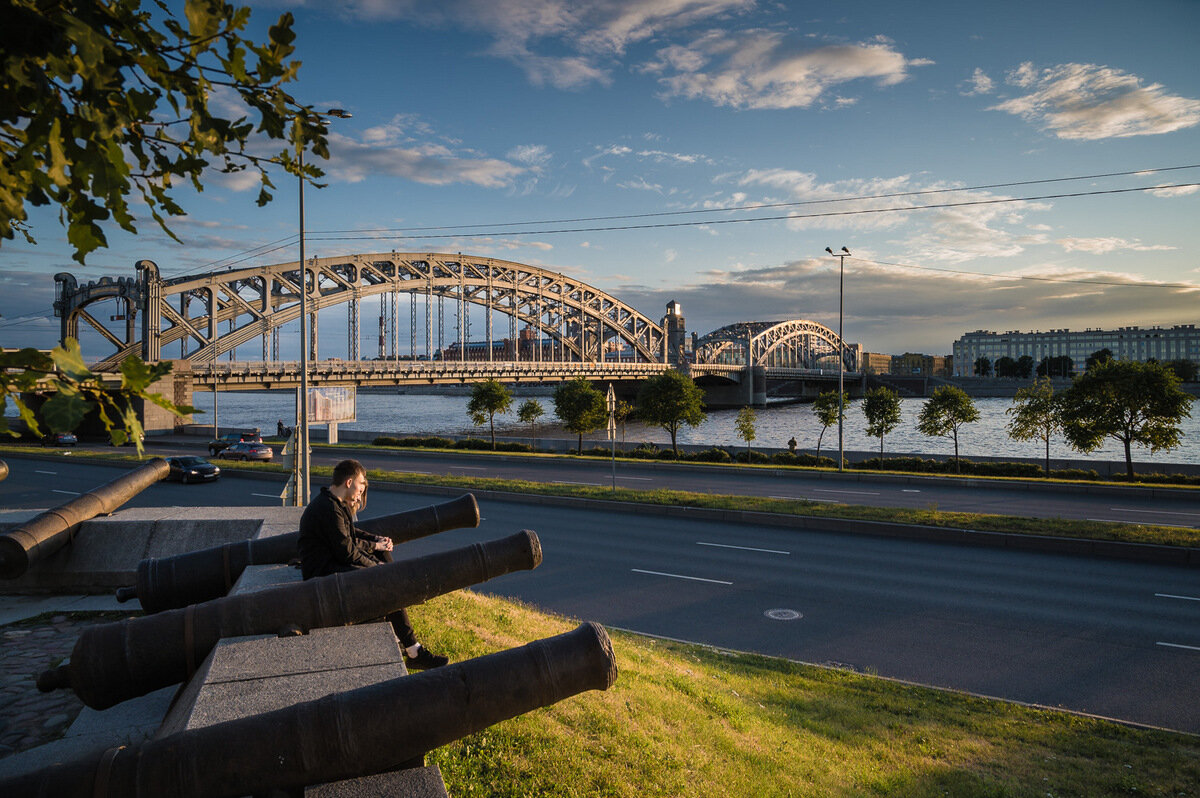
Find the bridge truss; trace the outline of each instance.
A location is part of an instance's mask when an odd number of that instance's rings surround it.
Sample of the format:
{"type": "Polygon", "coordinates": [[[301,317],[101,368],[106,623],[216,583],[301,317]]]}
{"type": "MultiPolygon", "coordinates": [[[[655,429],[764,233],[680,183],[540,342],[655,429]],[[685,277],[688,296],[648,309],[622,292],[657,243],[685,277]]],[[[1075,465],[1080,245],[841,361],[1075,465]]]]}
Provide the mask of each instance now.
{"type": "MultiPolygon", "coordinates": [[[[542,268],[507,261],[456,254],[386,253],[314,258],[302,270],[297,262],[163,279],[154,261],[137,262],[138,279],[105,277],[81,286],[69,272],[56,274],[55,314],[61,318],[61,336],[78,337],[81,320],[89,324],[116,349],[94,367],[108,371],[131,353],[150,361],[159,361],[170,348],[179,347],[180,359],[209,364],[260,338],[263,361],[278,361],[279,329],[299,319],[301,286],[305,285],[310,321],[309,357],[318,360],[320,311],[342,303],[348,305],[347,360],[362,361],[360,307],[366,297],[380,296],[379,353],[380,359],[431,359],[446,347],[447,304],[453,317],[452,341],[472,341],[470,307],[483,308],[484,329],[474,336],[487,345],[479,359],[493,360],[497,342],[513,341],[508,359],[524,360],[517,339],[522,335],[537,342],[526,357],[563,362],[604,362],[610,360],[657,363],[666,359],[663,328],[616,298],[585,283],[542,268]],[[116,300],[119,312],[109,319],[125,321],[123,331],[111,331],[88,308],[96,302],[116,300]],[[408,296],[409,353],[397,351],[403,294],[408,296]],[[492,318],[496,312],[507,319],[507,335],[496,336],[492,318]]],[[[469,359],[465,346],[458,346],[459,359],[469,359]]]]}
{"type": "Polygon", "coordinates": [[[773,369],[801,369],[805,370],[836,369],[839,350],[843,352],[843,362],[846,372],[857,372],[861,353],[861,345],[844,343],[833,330],[815,321],[798,319],[797,320],[740,322],[720,328],[698,339],[695,346],[695,363],[700,364],[738,366],[752,365],[773,369]]]}

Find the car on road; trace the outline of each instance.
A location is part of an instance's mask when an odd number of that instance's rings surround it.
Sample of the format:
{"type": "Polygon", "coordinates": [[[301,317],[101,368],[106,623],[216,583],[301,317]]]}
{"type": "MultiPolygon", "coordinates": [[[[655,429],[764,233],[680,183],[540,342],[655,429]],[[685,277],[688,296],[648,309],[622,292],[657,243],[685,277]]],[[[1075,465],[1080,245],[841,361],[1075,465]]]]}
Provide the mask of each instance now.
{"type": "Polygon", "coordinates": [[[47,446],[75,446],[78,442],[77,436],[71,432],[54,432],[44,436],[42,440],[42,445],[47,446]]]}
{"type": "Polygon", "coordinates": [[[243,441],[232,444],[218,452],[216,456],[219,459],[270,461],[273,456],[273,451],[270,446],[257,442],[243,441]]]}
{"type": "Polygon", "coordinates": [[[208,443],[208,450],[210,455],[215,455],[236,443],[245,442],[262,443],[262,437],[257,433],[249,433],[231,432],[220,436],[208,443]]]}
{"type": "Polygon", "coordinates": [[[167,462],[170,468],[167,478],[170,481],[178,481],[185,484],[199,482],[215,481],[219,479],[221,471],[219,467],[198,456],[187,455],[168,457],[167,462]]]}

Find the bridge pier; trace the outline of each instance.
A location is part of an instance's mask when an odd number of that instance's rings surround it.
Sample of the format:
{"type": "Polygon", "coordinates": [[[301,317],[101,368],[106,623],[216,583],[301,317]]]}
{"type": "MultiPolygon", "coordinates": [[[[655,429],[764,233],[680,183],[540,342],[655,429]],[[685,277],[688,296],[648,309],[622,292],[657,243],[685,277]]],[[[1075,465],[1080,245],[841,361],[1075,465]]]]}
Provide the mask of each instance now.
{"type": "Polygon", "coordinates": [[[730,375],[736,382],[721,384],[707,382],[699,383],[705,394],[705,403],[707,407],[715,409],[749,406],[762,407],[766,405],[767,398],[766,387],[766,369],[761,366],[752,366],[730,375]]]}

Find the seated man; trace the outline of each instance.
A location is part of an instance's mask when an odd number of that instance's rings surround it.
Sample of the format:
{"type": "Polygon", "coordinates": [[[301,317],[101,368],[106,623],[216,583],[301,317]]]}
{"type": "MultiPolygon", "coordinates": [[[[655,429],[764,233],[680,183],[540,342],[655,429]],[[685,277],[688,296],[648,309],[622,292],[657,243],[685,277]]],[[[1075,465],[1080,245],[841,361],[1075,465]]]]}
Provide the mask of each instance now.
{"type": "MultiPolygon", "coordinates": [[[[335,465],[331,484],[312,499],[301,517],[298,543],[302,574],[304,579],[369,567],[392,561],[393,542],[390,538],[368,534],[354,527],[355,514],[365,494],[367,482],[364,466],[356,460],[346,459],[335,465]]],[[[403,649],[409,669],[437,668],[448,663],[448,657],[433,654],[419,643],[405,610],[401,608],[387,616],[403,649]]]]}

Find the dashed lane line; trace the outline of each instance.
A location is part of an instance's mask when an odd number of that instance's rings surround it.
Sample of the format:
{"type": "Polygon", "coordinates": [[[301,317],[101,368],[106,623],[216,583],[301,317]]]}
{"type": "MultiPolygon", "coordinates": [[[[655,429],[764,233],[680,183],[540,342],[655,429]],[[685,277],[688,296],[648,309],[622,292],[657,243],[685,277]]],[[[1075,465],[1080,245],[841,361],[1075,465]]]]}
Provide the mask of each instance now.
{"type": "Polygon", "coordinates": [[[662,576],[672,578],[711,583],[727,585],[732,585],[732,582],[728,581],[712,579],[683,575],[640,569],[635,568],[630,571],[645,574],[662,576]]]}
{"type": "Polygon", "coordinates": [[[747,551],[787,555],[791,555],[789,551],[742,546],[698,541],[695,545],[733,549],[747,551]]]}

